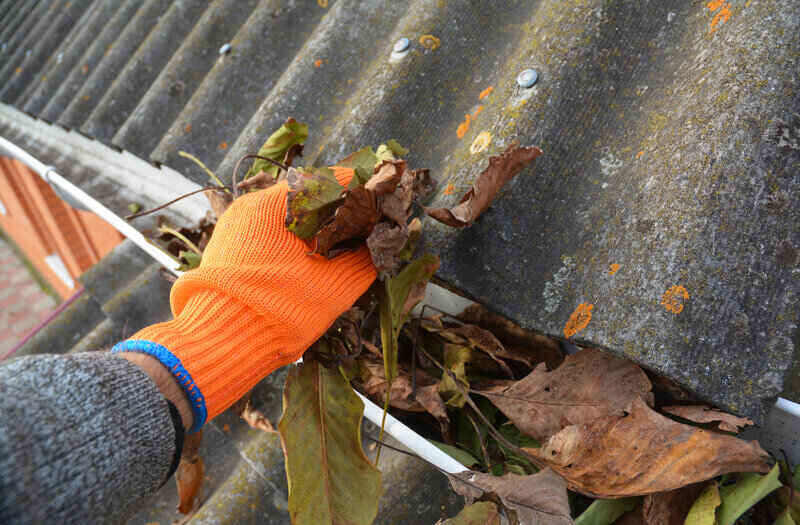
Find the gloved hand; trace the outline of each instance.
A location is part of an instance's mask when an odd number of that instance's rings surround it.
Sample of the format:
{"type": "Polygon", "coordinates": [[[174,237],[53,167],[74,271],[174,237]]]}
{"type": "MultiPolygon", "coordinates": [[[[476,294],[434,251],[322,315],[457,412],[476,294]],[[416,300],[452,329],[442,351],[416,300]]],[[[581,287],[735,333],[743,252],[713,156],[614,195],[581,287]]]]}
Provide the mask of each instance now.
{"type": "MultiPolygon", "coordinates": [[[[235,201],[219,220],[198,268],[181,276],[170,291],[173,320],[144,328],[127,341],[117,344],[112,351],[136,351],[153,355],[173,373],[188,395],[194,416],[193,432],[226,409],[274,370],[298,359],[368,288],[377,276],[366,246],[331,260],[309,254],[307,244],[285,228],[287,185],[285,181],[268,189],[244,195],[235,201]]],[[[335,176],[344,187],[353,174],[352,169],[334,168],[335,176]]]]}

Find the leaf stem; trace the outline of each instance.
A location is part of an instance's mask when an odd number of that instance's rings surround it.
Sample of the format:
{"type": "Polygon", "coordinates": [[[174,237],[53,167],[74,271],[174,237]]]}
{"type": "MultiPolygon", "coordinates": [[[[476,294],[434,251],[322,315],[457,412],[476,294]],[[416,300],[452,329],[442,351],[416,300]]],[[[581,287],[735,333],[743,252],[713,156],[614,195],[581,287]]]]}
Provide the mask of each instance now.
{"type": "Polygon", "coordinates": [[[129,215],[125,216],[125,220],[131,220],[142,216],[147,215],[165,208],[176,202],[185,198],[201,192],[214,190],[219,191],[230,191],[227,187],[207,186],[182,195],[172,200],[153,208],[129,215]]]}
{"type": "Polygon", "coordinates": [[[234,196],[238,196],[237,179],[237,175],[241,162],[248,159],[257,159],[266,161],[286,171],[289,169],[286,165],[280,162],[270,158],[258,155],[245,155],[238,160],[234,168],[232,176],[232,184],[233,192],[234,196]]]}
{"type": "Polygon", "coordinates": [[[392,381],[389,381],[387,385],[387,391],[384,404],[382,418],[381,426],[378,439],[378,446],[376,454],[375,465],[377,469],[378,463],[380,458],[381,448],[381,441],[383,437],[385,425],[391,393],[391,387],[392,381]]]}
{"type": "MultiPolygon", "coordinates": [[[[225,187],[222,181],[201,161],[196,157],[184,151],[179,151],[178,154],[180,156],[188,159],[194,162],[208,174],[211,179],[221,187],[225,187]]],[[[226,189],[229,194],[231,190],[226,189]]]]}
{"type": "Polygon", "coordinates": [[[494,438],[503,445],[518,454],[528,459],[535,465],[542,467],[542,462],[536,457],[510,442],[501,434],[496,429],[472,400],[467,390],[462,385],[453,372],[447,369],[434,357],[421,346],[419,346],[419,350],[432,362],[445,373],[449,375],[453,381],[456,387],[464,397],[466,401],[475,412],[485,425],[494,438]]]}
{"type": "Polygon", "coordinates": [[[178,231],[168,226],[163,225],[158,227],[158,231],[168,234],[172,235],[177,238],[181,241],[190,249],[197,254],[202,256],[202,251],[192,242],[186,237],[178,231]]]}

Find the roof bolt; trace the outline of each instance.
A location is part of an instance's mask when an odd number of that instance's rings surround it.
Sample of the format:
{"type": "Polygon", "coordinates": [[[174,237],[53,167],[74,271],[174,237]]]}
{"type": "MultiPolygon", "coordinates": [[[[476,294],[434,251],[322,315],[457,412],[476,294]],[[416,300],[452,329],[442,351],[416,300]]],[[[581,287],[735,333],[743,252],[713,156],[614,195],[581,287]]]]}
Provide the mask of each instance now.
{"type": "Polygon", "coordinates": [[[220,55],[224,55],[230,52],[230,51],[232,47],[230,43],[225,43],[220,47],[219,52],[220,55]]]}
{"type": "Polygon", "coordinates": [[[410,46],[410,42],[408,38],[402,37],[396,41],[393,47],[393,52],[397,53],[401,53],[407,50],[410,46]]]}
{"type": "Polygon", "coordinates": [[[523,88],[529,88],[533,86],[537,82],[538,78],[538,73],[533,69],[526,69],[521,72],[517,75],[516,81],[519,86],[523,88]]]}

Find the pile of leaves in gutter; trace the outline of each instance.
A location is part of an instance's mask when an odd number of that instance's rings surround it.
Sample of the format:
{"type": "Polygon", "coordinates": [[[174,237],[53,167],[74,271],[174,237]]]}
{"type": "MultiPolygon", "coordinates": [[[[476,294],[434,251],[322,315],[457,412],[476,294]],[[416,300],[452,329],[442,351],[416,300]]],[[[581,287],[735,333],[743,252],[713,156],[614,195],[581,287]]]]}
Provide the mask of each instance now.
{"type": "MultiPolygon", "coordinates": [[[[352,387],[386,408],[470,470],[449,476],[452,488],[468,503],[460,513],[440,524],[642,524],[731,525],[741,519],[756,525],[800,523],[800,470],[772,460],[756,441],[743,441],[734,435],[753,422],[699,404],[675,384],[648,374],[632,362],[589,347],[564,356],[557,341],[525,330],[476,304],[455,317],[421,304],[426,286],[440,265],[437,256],[416,253],[423,226],[419,212],[454,228],[469,227],[490,205],[501,188],[542,153],[538,148],[513,145],[494,156],[456,207],[430,209],[420,204],[435,186],[427,170],[410,169],[403,157],[409,152],[393,140],[376,148],[364,147],[336,164],[354,170],[350,185],[342,188],[330,168],[291,167],[308,135],[307,127],[290,119],[267,140],[241,183],[207,193],[217,217],[240,192],[259,191],[284,178],[288,184],[286,227],[309,245],[309,257],[332,257],[365,244],[380,275],[377,283],[306,352],[303,364],[292,365],[284,388],[283,413],[277,429],[282,441],[289,484],[289,509],[293,524],[369,524],[375,519],[382,490],[379,464],[381,436],[372,462],[361,447],[362,404],[352,387]]],[[[185,270],[197,266],[215,221],[209,220],[192,230],[178,230],[162,223],[158,234],[185,270]]],[[[203,471],[195,434],[181,461],[178,478],[181,513],[195,509],[203,471]]],[[[246,396],[234,408],[252,427],[276,433],[267,418],[252,408],[246,396]]]]}

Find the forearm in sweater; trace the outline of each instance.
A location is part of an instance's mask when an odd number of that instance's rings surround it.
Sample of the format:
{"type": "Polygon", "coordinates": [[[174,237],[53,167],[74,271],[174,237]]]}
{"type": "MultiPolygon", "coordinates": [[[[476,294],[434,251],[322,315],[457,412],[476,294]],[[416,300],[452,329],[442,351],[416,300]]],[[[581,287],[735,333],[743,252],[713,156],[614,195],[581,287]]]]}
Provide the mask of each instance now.
{"type": "Polygon", "coordinates": [[[136,502],[158,489],[171,473],[177,458],[176,426],[173,421],[180,422],[177,411],[170,407],[153,379],[135,364],[107,353],[93,353],[64,356],[46,355],[24,357],[0,364],[0,523],[120,523],[136,510],[136,502]]]}

